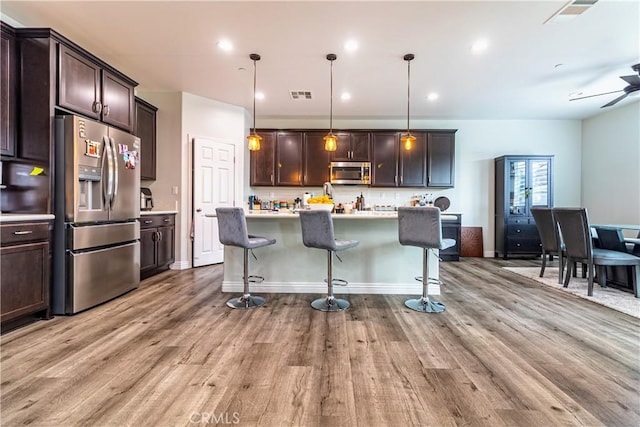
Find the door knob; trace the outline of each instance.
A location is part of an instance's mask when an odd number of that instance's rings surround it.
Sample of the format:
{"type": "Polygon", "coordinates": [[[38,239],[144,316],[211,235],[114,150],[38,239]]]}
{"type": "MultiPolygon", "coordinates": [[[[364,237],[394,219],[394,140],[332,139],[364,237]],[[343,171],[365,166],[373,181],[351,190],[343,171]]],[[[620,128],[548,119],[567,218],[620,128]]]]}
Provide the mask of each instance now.
{"type": "Polygon", "coordinates": [[[201,210],[203,209],[198,208],[197,210],[196,208],[196,212],[198,212],[198,213],[203,211],[201,210]]]}

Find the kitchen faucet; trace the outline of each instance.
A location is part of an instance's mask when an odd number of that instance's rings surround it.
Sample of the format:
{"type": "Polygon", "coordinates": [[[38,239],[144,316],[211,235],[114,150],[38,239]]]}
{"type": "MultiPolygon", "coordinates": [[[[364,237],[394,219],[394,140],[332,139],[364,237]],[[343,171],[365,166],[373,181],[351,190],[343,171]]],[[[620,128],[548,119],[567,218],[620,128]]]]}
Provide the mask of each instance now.
{"type": "Polygon", "coordinates": [[[330,182],[325,182],[323,185],[323,195],[325,195],[333,199],[333,188],[330,182]]]}

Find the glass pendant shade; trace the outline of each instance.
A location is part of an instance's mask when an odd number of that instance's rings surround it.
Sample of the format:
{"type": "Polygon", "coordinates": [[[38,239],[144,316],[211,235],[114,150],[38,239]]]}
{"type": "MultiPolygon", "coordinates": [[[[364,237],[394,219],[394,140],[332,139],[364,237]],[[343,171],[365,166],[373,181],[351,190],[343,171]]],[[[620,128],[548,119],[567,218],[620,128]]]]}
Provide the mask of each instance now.
{"type": "Polygon", "coordinates": [[[333,89],[333,61],[338,57],[334,54],[327,54],[326,59],[330,61],[331,65],[330,92],[330,127],[329,132],[323,139],[325,143],[324,150],[330,152],[336,151],[337,147],[337,138],[332,132],[332,111],[333,89]]]}
{"type": "Polygon", "coordinates": [[[255,115],[256,83],[256,61],[261,59],[260,55],[256,54],[250,54],[250,58],[253,62],[254,66],[253,91],[253,133],[247,136],[248,144],[248,149],[251,151],[258,151],[261,147],[260,141],[263,139],[256,133],[255,120],[256,113],[255,115]]]}
{"type": "Polygon", "coordinates": [[[409,131],[407,134],[402,136],[401,139],[402,145],[404,149],[408,151],[412,149],[415,141],[417,137],[413,136],[409,131]]]}
{"type": "Polygon", "coordinates": [[[329,134],[322,138],[324,139],[325,145],[324,147],[325,151],[336,151],[337,147],[337,138],[335,135],[330,132],[329,134]]]}
{"type": "Polygon", "coordinates": [[[255,133],[255,127],[254,129],[254,133],[247,136],[248,143],[248,147],[250,151],[256,151],[260,150],[262,137],[255,133]]]}

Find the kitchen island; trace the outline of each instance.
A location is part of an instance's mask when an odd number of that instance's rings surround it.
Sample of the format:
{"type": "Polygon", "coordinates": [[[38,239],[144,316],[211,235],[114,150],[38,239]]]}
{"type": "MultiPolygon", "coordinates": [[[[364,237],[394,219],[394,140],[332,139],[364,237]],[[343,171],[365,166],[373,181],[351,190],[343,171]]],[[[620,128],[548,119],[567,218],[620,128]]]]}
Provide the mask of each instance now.
{"type": "MultiPolygon", "coordinates": [[[[334,260],[334,278],[346,279],[350,283],[345,287],[336,286],[333,291],[337,294],[400,294],[421,295],[423,285],[413,278],[422,274],[422,249],[415,247],[401,246],[398,241],[398,222],[396,212],[360,212],[355,214],[332,214],[336,239],[358,240],[360,244],[355,248],[337,253],[344,261],[334,260]]],[[[264,282],[251,285],[251,293],[326,293],[327,287],[323,281],[327,275],[326,251],[305,247],[302,242],[299,214],[288,212],[255,211],[246,213],[249,234],[274,238],[278,241],[275,245],[254,250],[257,260],[250,258],[250,274],[265,277],[264,282]]],[[[225,245],[224,254],[224,274],[222,290],[226,292],[242,292],[243,249],[225,245]]],[[[438,259],[433,253],[429,258],[430,276],[438,279],[438,259]]],[[[442,214],[442,221],[459,220],[459,214],[442,214]]],[[[438,295],[440,290],[438,285],[429,285],[429,295],[438,295]]]]}

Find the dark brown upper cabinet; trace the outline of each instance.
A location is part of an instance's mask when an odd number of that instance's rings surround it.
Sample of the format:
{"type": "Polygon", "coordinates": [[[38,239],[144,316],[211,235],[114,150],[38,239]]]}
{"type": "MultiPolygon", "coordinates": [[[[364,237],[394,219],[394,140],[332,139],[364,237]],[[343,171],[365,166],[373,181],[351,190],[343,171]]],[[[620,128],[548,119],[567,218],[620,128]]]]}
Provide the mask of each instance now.
{"type": "Polygon", "coordinates": [[[338,138],[337,147],[336,151],[332,155],[332,161],[370,161],[370,132],[339,132],[335,134],[338,138]]]}
{"type": "Polygon", "coordinates": [[[455,166],[455,131],[444,131],[442,132],[428,132],[427,137],[427,187],[440,188],[454,188],[455,166]]]}
{"type": "Polygon", "coordinates": [[[371,186],[376,187],[394,187],[398,185],[398,156],[399,132],[372,132],[372,144],[371,173],[372,177],[371,186]]]}
{"type": "Polygon", "coordinates": [[[399,178],[398,186],[403,187],[424,187],[426,182],[426,168],[427,138],[425,133],[411,133],[417,138],[414,142],[413,147],[409,150],[404,149],[401,142],[399,145],[399,178]]]}
{"type": "Polygon", "coordinates": [[[59,48],[58,102],[59,106],[117,127],[127,131],[133,131],[134,115],[134,85],[110,72],[87,56],[60,43],[59,48]]]}
{"type": "Polygon", "coordinates": [[[325,150],[323,137],[327,134],[320,132],[304,132],[303,178],[302,185],[307,186],[322,186],[324,182],[330,181],[330,169],[331,153],[325,150]]]}
{"type": "Polygon", "coordinates": [[[278,132],[276,140],[276,185],[285,186],[298,186],[302,185],[302,164],[303,142],[303,136],[302,132],[278,132]]]}
{"type": "Polygon", "coordinates": [[[15,156],[16,152],[17,129],[16,122],[17,97],[16,74],[17,73],[16,62],[17,57],[16,50],[15,36],[11,28],[2,23],[0,54],[0,83],[1,89],[0,102],[2,106],[0,108],[0,155],[7,156],[15,156]]]}
{"type": "Polygon", "coordinates": [[[250,186],[275,186],[275,162],[276,136],[276,132],[260,131],[259,134],[262,138],[260,151],[250,151],[250,186]]]}
{"type": "Polygon", "coordinates": [[[135,127],[134,134],[139,137],[141,141],[140,166],[140,178],[144,180],[156,180],[156,124],[157,108],[142,99],[135,97],[135,127]]]}

